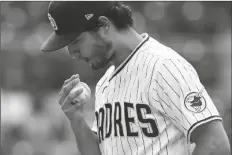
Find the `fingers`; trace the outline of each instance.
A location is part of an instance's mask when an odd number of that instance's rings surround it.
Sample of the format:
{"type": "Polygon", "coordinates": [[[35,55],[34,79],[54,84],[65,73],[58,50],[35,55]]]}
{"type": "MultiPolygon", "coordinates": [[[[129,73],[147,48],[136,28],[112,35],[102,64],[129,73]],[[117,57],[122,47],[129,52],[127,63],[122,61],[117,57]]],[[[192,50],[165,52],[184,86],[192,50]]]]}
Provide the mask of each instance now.
{"type": "Polygon", "coordinates": [[[67,84],[73,80],[73,79],[78,78],[79,78],[79,75],[77,74],[73,75],[72,74],[71,78],[70,78],[66,80],[65,81],[63,85],[63,86],[67,84]]]}
{"type": "Polygon", "coordinates": [[[74,106],[72,106],[66,109],[64,109],[62,110],[66,113],[72,112],[70,113],[77,111],[77,110],[83,113],[83,106],[81,106],[85,103],[79,103],[74,106]]]}
{"type": "Polygon", "coordinates": [[[73,102],[75,98],[79,96],[83,91],[82,87],[81,89],[78,90],[72,93],[68,94],[61,106],[62,106],[62,109],[67,109],[69,107],[70,109],[70,106],[77,106],[75,105],[77,104],[78,107],[79,103],[78,105],[77,103],[73,102]]]}
{"type": "Polygon", "coordinates": [[[80,77],[79,76],[78,74],[74,74],[76,75],[72,75],[71,78],[70,78],[66,80],[65,80],[60,92],[59,93],[60,96],[63,92],[63,87],[69,83],[73,80],[80,77]]]}
{"type": "Polygon", "coordinates": [[[62,103],[65,99],[72,89],[73,87],[74,89],[75,85],[77,85],[80,81],[80,79],[78,78],[74,80],[73,80],[67,84],[62,87],[60,95],[61,95],[60,98],[60,102],[58,103],[62,104],[62,103]]]}

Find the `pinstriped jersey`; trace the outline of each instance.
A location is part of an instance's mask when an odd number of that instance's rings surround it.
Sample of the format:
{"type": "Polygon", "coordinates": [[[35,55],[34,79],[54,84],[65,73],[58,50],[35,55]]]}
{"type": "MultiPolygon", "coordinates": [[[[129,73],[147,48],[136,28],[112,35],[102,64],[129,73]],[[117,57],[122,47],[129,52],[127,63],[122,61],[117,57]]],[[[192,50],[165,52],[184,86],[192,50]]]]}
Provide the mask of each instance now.
{"type": "Polygon", "coordinates": [[[201,83],[197,73],[190,63],[170,48],[163,45],[146,34],[142,34],[144,39],[124,61],[122,64],[115,69],[114,66],[110,67],[99,81],[96,87],[95,98],[95,119],[92,130],[98,134],[99,145],[102,155],[190,155],[195,145],[190,143],[190,135],[195,128],[200,125],[213,120],[222,120],[215,106],[203,85],[201,83]]]}

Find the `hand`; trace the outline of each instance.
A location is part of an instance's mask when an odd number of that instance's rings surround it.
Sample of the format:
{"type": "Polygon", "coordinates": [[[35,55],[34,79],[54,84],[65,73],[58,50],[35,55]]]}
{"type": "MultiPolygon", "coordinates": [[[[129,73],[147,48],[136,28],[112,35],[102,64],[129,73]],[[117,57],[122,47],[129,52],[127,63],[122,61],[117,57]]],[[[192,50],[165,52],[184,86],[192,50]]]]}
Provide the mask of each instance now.
{"type": "Polygon", "coordinates": [[[63,85],[59,94],[60,95],[59,100],[59,104],[60,104],[62,109],[67,117],[71,120],[73,119],[75,115],[82,117],[83,115],[83,103],[78,103],[74,104],[72,103],[73,99],[77,97],[81,94],[83,90],[82,88],[71,93],[70,92],[80,81],[78,73],[77,75],[74,75],[70,78],[66,80],[65,81],[63,85]]]}

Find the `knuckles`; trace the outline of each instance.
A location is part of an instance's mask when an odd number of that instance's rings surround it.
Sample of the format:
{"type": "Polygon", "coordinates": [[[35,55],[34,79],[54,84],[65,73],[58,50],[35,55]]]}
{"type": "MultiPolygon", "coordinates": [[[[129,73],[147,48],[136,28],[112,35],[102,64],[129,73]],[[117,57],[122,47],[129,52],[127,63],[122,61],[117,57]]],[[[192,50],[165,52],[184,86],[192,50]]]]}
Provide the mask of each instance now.
{"type": "Polygon", "coordinates": [[[72,99],[74,98],[74,95],[73,94],[69,94],[67,97],[67,99],[69,102],[73,100],[72,99]]]}
{"type": "Polygon", "coordinates": [[[64,83],[64,84],[59,94],[59,104],[60,104],[62,109],[64,110],[64,105],[66,105],[70,106],[70,104],[79,107],[81,106],[80,103],[74,100],[77,96],[78,98],[83,91],[83,88],[81,88],[79,89],[74,92],[70,93],[74,86],[78,84],[80,81],[79,76],[77,73],[76,75],[72,75],[70,78],[65,80],[64,83]]]}
{"type": "Polygon", "coordinates": [[[68,93],[69,88],[70,87],[66,86],[63,88],[63,92],[65,93],[68,93]]]}

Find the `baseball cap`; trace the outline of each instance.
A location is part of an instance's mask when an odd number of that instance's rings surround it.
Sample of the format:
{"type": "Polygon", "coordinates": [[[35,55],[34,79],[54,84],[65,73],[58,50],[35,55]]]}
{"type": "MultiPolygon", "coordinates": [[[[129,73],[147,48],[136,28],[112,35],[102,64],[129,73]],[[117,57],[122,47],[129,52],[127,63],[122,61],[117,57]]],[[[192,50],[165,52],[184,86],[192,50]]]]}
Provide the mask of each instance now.
{"type": "Polygon", "coordinates": [[[100,16],[105,12],[107,11],[109,3],[106,2],[108,1],[53,1],[49,3],[48,10],[48,18],[50,21],[51,26],[52,26],[54,31],[48,38],[41,47],[41,51],[45,52],[49,52],[54,51],[60,49],[64,47],[75,40],[81,33],[89,29],[96,27],[97,21],[99,16],[100,16]]]}

